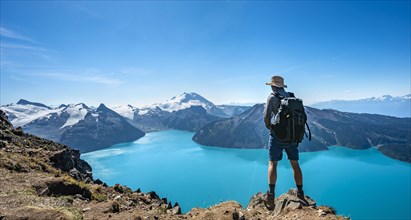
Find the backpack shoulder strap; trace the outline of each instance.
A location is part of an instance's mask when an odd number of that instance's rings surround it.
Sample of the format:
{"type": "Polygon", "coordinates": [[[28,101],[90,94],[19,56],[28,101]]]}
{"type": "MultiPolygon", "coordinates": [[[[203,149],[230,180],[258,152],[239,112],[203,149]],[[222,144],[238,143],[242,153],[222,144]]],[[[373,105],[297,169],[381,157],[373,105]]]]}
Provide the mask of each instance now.
{"type": "Polygon", "coordinates": [[[280,100],[285,98],[286,97],[282,96],[277,92],[272,92],[272,93],[274,96],[279,98],[280,100]]]}

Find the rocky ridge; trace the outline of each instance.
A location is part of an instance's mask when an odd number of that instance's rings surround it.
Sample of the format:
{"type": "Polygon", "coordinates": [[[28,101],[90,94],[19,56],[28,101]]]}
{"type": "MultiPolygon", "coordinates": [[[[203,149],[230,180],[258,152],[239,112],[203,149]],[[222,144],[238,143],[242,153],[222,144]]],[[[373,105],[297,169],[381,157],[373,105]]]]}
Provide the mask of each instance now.
{"type": "Polygon", "coordinates": [[[143,193],[138,189],[134,191],[127,187],[119,184],[110,187],[99,180],[93,180],[91,169],[87,162],[81,160],[79,151],[57,143],[25,133],[19,128],[15,129],[7,119],[4,112],[0,111],[0,186],[0,219],[4,220],[15,219],[128,219],[279,219],[348,219],[344,217],[337,216],[332,208],[323,206],[316,206],[315,202],[307,196],[303,200],[296,198],[294,189],[276,199],[276,209],[270,212],[264,207],[263,196],[260,192],[252,197],[248,206],[244,208],[238,203],[234,201],[224,202],[208,208],[195,208],[184,214],[181,213],[181,209],[178,203],[173,203],[165,198],[161,198],[154,192],[143,193]]]}

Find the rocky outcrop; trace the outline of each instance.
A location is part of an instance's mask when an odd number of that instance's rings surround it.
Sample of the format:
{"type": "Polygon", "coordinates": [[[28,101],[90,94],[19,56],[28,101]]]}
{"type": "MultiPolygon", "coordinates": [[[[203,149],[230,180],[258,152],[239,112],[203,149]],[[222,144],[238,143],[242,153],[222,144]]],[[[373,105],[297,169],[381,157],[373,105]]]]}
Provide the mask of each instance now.
{"type": "Polygon", "coordinates": [[[83,185],[83,186],[77,182],[73,181],[67,181],[61,178],[57,178],[44,182],[40,182],[40,184],[33,184],[33,189],[34,187],[38,195],[43,196],[71,196],[69,195],[75,196],[79,198],[86,199],[91,199],[91,193],[89,189],[83,185]]]}
{"type": "Polygon", "coordinates": [[[0,158],[0,167],[1,167],[20,172],[24,172],[41,171],[51,173],[67,172],[70,176],[71,175],[76,179],[86,181],[92,181],[92,170],[89,164],[80,158],[80,154],[78,150],[74,150],[64,145],[28,134],[24,132],[19,128],[15,129],[7,119],[4,112],[0,110],[0,141],[1,145],[0,158]]]}
{"type": "MultiPolygon", "coordinates": [[[[308,123],[311,129],[312,135],[312,142],[305,138],[299,145],[299,151],[310,151],[327,150],[329,146],[335,145],[348,147],[355,149],[364,149],[376,146],[383,146],[378,149],[388,156],[409,162],[411,162],[411,158],[410,154],[403,154],[399,152],[411,152],[411,118],[398,118],[387,116],[378,115],[341,112],[334,110],[322,110],[306,107],[306,111],[308,118],[308,123]]],[[[193,140],[203,145],[234,148],[262,148],[267,147],[269,133],[264,124],[262,118],[264,105],[262,104],[257,104],[242,114],[233,117],[208,124],[194,134],[193,140]]]]}
{"type": "Polygon", "coordinates": [[[236,220],[245,219],[259,219],[263,220],[278,219],[308,219],[312,220],[319,219],[333,219],[338,220],[349,219],[342,216],[337,216],[335,212],[331,207],[323,206],[316,207],[316,202],[306,195],[304,199],[299,199],[296,195],[296,189],[291,189],[286,193],[275,199],[275,208],[273,211],[269,211],[265,206],[264,201],[264,196],[261,192],[256,194],[250,199],[249,203],[245,209],[238,203],[234,201],[230,201],[221,203],[206,209],[202,208],[194,208],[185,215],[194,219],[238,219],[236,220]]]}
{"type": "Polygon", "coordinates": [[[4,112],[0,110],[0,129],[3,130],[9,129],[13,129],[13,125],[9,122],[5,113],[6,112],[4,112]]]}
{"type": "Polygon", "coordinates": [[[63,149],[56,152],[50,157],[50,161],[54,167],[63,171],[68,172],[69,172],[69,174],[77,179],[81,179],[86,181],[87,182],[93,180],[89,177],[91,177],[91,172],[92,168],[91,167],[88,163],[81,159],[80,158],[80,152],[77,150],[70,149],[66,148],[67,149],[63,149]],[[86,179],[89,178],[89,180],[86,179]]]}
{"type": "MultiPolygon", "coordinates": [[[[275,207],[272,213],[275,216],[279,216],[287,213],[291,211],[305,208],[310,209],[317,209],[315,201],[308,196],[306,196],[302,199],[298,198],[296,189],[290,189],[288,192],[275,199],[275,207]]],[[[247,209],[254,210],[259,210],[257,209],[263,210],[266,208],[264,203],[265,195],[261,193],[256,193],[250,200],[247,209]]]]}

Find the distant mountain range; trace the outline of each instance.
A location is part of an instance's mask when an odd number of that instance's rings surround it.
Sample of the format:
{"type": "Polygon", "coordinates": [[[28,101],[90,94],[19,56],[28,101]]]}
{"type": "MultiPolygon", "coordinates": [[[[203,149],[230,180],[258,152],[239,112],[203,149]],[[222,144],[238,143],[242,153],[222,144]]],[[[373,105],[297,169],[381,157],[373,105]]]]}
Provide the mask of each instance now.
{"type": "MultiPolygon", "coordinates": [[[[252,107],[244,106],[216,105],[196,93],[184,93],[164,102],[140,108],[129,105],[109,108],[102,104],[97,108],[91,108],[82,103],[76,104],[62,104],[57,107],[52,107],[39,103],[21,100],[15,104],[11,104],[0,107],[5,112],[12,124],[16,127],[21,127],[26,132],[30,133],[68,145],[83,152],[91,151],[107,147],[117,143],[132,141],[144,136],[144,132],[171,129],[185,130],[196,132],[192,140],[204,145],[224,147],[247,148],[266,148],[268,143],[268,131],[265,127],[262,120],[263,104],[258,104],[252,107]]],[[[387,116],[368,114],[347,113],[329,109],[323,110],[307,107],[308,121],[312,131],[312,141],[303,140],[299,147],[300,151],[308,151],[327,150],[330,145],[339,145],[362,150],[376,145],[380,151],[389,156],[398,159],[411,162],[410,130],[411,118],[398,118],[387,116]]]]}
{"type": "Polygon", "coordinates": [[[139,108],[130,105],[115,107],[111,109],[102,104],[97,108],[91,108],[82,103],[76,104],[62,104],[57,107],[51,107],[41,103],[32,102],[22,99],[15,104],[11,104],[0,107],[5,112],[12,124],[16,127],[22,127],[24,131],[32,134],[68,145],[83,152],[91,151],[107,147],[117,143],[132,141],[144,136],[144,132],[160,130],[173,129],[192,131],[196,131],[206,124],[237,114],[251,107],[241,106],[219,106],[215,105],[203,97],[195,93],[184,93],[181,95],[173,98],[162,103],[155,104],[151,106],[139,108]]]}
{"type": "MultiPolygon", "coordinates": [[[[411,162],[411,118],[399,118],[388,116],[369,114],[363,114],[342,112],[335,110],[321,110],[309,107],[305,107],[308,118],[308,123],[311,129],[312,135],[312,141],[310,142],[305,138],[299,146],[299,151],[308,151],[327,150],[329,146],[335,145],[358,149],[364,149],[372,147],[376,147],[387,156],[404,161],[411,162]]],[[[245,112],[237,116],[208,124],[194,134],[193,140],[203,145],[238,148],[265,148],[268,144],[268,137],[269,133],[264,124],[262,119],[264,104],[257,104],[245,112]]]]}
{"type": "Polygon", "coordinates": [[[316,103],[310,106],[321,109],[334,109],[345,112],[364,113],[377,114],[393,116],[398,117],[411,117],[411,94],[395,97],[389,95],[385,95],[380,97],[374,97],[365,99],[355,100],[335,100],[323,102],[316,103]]]}
{"type": "Polygon", "coordinates": [[[243,112],[250,108],[249,106],[214,105],[214,104],[203,97],[195,93],[183,93],[182,95],[174,97],[167,101],[140,108],[135,107],[130,105],[113,107],[112,109],[127,119],[129,123],[146,132],[169,129],[175,129],[193,131],[197,130],[207,123],[234,116],[243,112]]]}

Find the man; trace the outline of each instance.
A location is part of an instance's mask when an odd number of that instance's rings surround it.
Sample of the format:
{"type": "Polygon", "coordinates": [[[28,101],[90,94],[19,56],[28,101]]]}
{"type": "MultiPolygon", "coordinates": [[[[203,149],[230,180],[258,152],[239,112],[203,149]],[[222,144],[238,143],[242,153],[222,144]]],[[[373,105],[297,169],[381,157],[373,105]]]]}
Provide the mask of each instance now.
{"type": "Polygon", "coordinates": [[[265,126],[270,130],[269,147],[268,181],[269,189],[266,194],[266,205],[268,209],[274,209],[275,190],[275,186],[277,178],[277,165],[278,161],[282,159],[284,149],[293,169],[295,182],[297,187],[297,195],[300,199],[304,198],[304,193],[302,187],[302,173],[298,162],[299,158],[298,145],[297,143],[286,143],[279,141],[272,129],[272,125],[271,120],[277,113],[281,102],[280,97],[289,97],[290,93],[286,92],[284,88],[288,87],[284,83],[284,79],[280,76],[273,76],[270,82],[265,83],[271,86],[273,92],[268,97],[264,112],[264,118],[265,126]]]}

